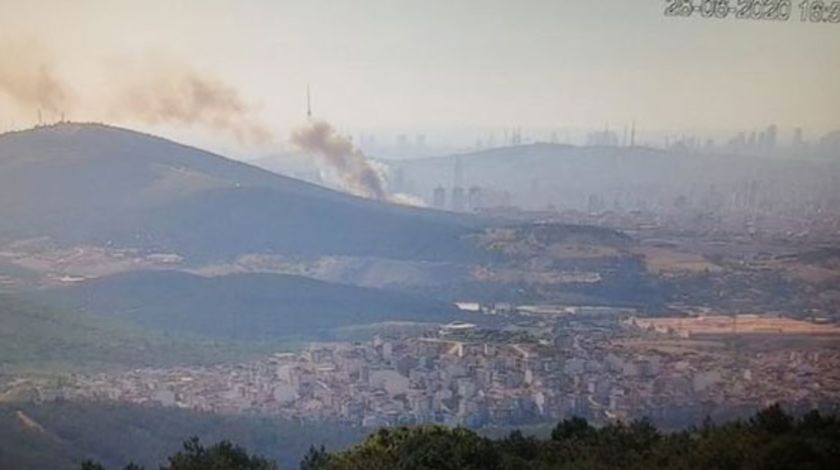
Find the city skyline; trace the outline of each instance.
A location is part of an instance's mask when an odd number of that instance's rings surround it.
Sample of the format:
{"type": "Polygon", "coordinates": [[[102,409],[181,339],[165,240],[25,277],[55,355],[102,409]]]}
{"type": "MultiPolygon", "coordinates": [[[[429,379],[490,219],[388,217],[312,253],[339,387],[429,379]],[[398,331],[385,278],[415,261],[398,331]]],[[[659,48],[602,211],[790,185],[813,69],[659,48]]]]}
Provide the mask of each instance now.
{"type": "MultiPolygon", "coordinates": [[[[231,89],[250,114],[281,143],[306,117],[306,88],[311,85],[313,113],[347,133],[426,134],[433,141],[468,141],[493,129],[599,129],[607,122],[618,128],[635,120],[648,132],[713,134],[763,127],[774,122],[781,129],[805,128],[815,137],[840,127],[840,93],[831,80],[840,74],[840,40],[834,24],[723,20],[718,21],[664,17],[662,2],[602,2],[598,5],[537,1],[514,5],[497,2],[478,9],[465,3],[451,5],[438,2],[364,2],[351,5],[318,5],[296,2],[200,3],[200,21],[192,19],[195,4],[188,1],[174,8],[162,1],[136,6],[90,0],[70,6],[46,1],[9,5],[1,23],[7,55],[0,67],[16,69],[15,58],[24,57],[26,66],[38,70],[45,62],[70,90],[61,101],[61,109],[43,110],[45,120],[69,119],[103,121],[156,132],[214,148],[221,145],[240,154],[252,149],[200,126],[146,119],[108,109],[103,102],[123,77],[166,64],[195,71],[231,89]]],[[[9,99],[8,93],[0,93],[0,126],[38,122],[39,105],[9,99]]]]}

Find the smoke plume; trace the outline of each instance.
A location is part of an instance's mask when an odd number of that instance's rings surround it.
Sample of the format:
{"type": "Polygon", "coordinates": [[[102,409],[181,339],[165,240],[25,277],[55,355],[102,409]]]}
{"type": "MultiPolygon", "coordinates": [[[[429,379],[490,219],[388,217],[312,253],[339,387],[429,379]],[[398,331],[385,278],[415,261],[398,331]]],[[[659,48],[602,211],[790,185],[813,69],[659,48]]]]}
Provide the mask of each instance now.
{"type": "Polygon", "coordinates": [[[201,73],[181,63],[151,56],[129,63],[102,61],[102,73],[108,80],[91,93],[80,98],[77,90],[69,86],[66,76],[60,73],[52,55],[35,41],[21,42],[5,41],[0,36],[0,99],[29,114],[44,111],[47,119],[57,118],[64,113],[93,120],[102,119],[140,123],[149,125],[170,124],[185,126],[199,126],[215,131],[228,133],[244,144],[264,144],[272,142],[272,132],[255,116],[254,109],[243,100],[235,88],[212,76],[201,73]]]}
{"type": "Polygon", "coordinates": [[[71,93],[66,85],[54,69],[49,54],[36,46],[30,45],[23,46],[19,44],[10,42],[0,49],[0,95],[10,99],[13,104],[23,110],[32,111],[42,110],[54,114],[61,112],[70,104],[71,93]]]}
{"type": "MultiPolygon", "coordinates": [[[[273,141],[271,131],[255,117],[254,110],[243,100],[236,89],[216,78],[199,72],[181,63],[150,57],[130,64],[109,62],[102,63],[107,80],[104,89],[96,89],[95,94],[78,100],[63,75],[57,72],[55,65],[47,51],[33,44],[0,47],[0,98],[7,98],[20,109],[42,110],[54,117],[65,112],[95,118],[143,123],[148,125],[167,124],[204,127],[215,131],[229,133],[243,144],[265,144],[273,141]]],[[[420,201],[405,195],[387,196],[384,174],[386,170],[375,165],[347,139],[337,134],[331,125],[323,121],[315,121],[293,132],[291,140],[295,145],[319,158],[322,164],[335,172],[345,189],[359,196],[409,205],[422,205],[420,201]]]]}
{"type": "Polygon", "coordinates": [[[115,97],[108,107],[109,115],[116,119],[135,120],[151,125],[163,123],[190,126],[201,126],[217,131],[231,133],[240,143],[253,144],[263,144],[272,141],[268,128],[253,117],[253,111],[242,99],[236,89],[214,77],[201,74],[192,69],[180,64],[149,61],[139,72],[118,85],[115,97]]]}
{"type": "Polygon", "coordinates": [[[384,179],[362,152],[354,148],[350,140],[338,135],[330,124],[324,121],[315,121],[293,132],[291,141],[302,150],[313,153],[327,165],[336,171],[343,184],[347,190],[357,195],[379,200],[387,199],[384,179]]]}

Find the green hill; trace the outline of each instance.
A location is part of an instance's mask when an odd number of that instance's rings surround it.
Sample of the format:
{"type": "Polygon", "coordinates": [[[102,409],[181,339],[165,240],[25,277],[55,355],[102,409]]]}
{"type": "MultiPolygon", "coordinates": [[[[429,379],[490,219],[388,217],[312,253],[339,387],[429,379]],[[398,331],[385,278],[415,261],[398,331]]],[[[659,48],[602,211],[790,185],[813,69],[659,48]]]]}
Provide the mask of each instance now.
{"type": "Polygon", "coordinates": [[[262,346],[258,344],[235,344],[195,338],[190,339],[174,338],[133,326],[123,321],[46,307],[10,295],[0,294],[0,374],[24,371],[29,372],[65,372],[71,370],[173,365],[186,363],[200,364],[233,359],[247,354],[260,352],[262,346]]]}
{"type": "Polygon", "coordinates": [[[204,277],[176,271],[136,271],[118,274],[39,294],[40,298],[66,309],[80,310],[126,321],[150,329],[176,335],[193,335],[237,340],[311,338],[317,333],[343,326],[369,324],[394,320],[436,322],[447,322],[457,318],[458,309],[450,304],[383,290],[324,282],[297,276],[273,274],[237,274],[215,277],[204,277]]]}
{"type": "Polygon", "coordinates": [[[465,247],[458,241],[470,221],[445,213],[363,199],[265,171],[249,165],[157,137],[104,125],[69,123],[0,135],[0,241],[46,236],[62,245],[88,244],[178,253],[190,260],[223,259],[244,253],[340,254],[408,259],[447,258],[465,255],[465,247]]]}

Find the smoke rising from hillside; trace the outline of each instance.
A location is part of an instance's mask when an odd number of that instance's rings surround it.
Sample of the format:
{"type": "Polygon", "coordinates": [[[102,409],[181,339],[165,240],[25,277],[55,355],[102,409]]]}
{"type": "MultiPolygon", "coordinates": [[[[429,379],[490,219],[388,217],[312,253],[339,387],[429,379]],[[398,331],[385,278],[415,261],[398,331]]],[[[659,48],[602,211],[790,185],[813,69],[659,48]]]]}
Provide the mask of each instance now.
{"type": "MultiPolygon", "coordinates": [[[[73,116],[83,116],[87,119],[142,123],[147,125],[168,124],[204,128],[230,134],[243,144],[258,145],[272,143],[274,139],[268,127],[257,119],[253,109],[241,97],[238,90],[217,78],[199,72],[181,63],[149,57],[138,62],[107,62],[102,64],[108,81],[105,89],[94,89],[92,94],[79,99],[46,51],[34,45],[14,45],[0,55],[0,99],[7,98],[16,106],[27,112],[46,111],[48,120],[67,113],[73,116]]],[[[294,132],[291,139],[294,144],[315,156],[323,167],[335,173],[344,189],[359,196],[380,200],[392,199],[395,203],[419,205],[423,202],[406,197],[388,197],[384,175],[386,170],[376,166],[347,139],[337,134],[329,123],[317,120],[294,132]]]]}
{"type": "Polygon", "coordinates": [[[356,195],[381,200],[387,199],[384,179],[380,172],[368,161],[364,154],[355,148],[350,140],[337,134],[332,126],[324,121],[314,121],[305,126],[294,131],[291,138],[292,143],[305,151],[315,154],[324,163],[337,172],[346,189],[356,195]]]}
{"type": "Polygon", "coordinates": [[[128,79],[118,85],[114,100],[107,108],[110,116],[119,119],[135,120],[152,125],[163,123],[190,126],[202,126],[216,131],[229,132],[240,142],[248,144],[265,144],[273,139],[267,126],[257,121],[253,116],[253,111],[243,100],[236,89],[216,78],[202,74],[181,64],[155,62],[146,65],[139,74],[128,79]]]}
{"type": "Polygon", "coordinates": [[[63,80],[55,71],[49,55],[43,50],[35,46],[20,47],[13,43],[8,43],[0,49],[0,95],[9,98],[14,105],[22,109],[42,110],[52,113],[59,113],[70,104],[72,94],[63,80]]]}
{"type": "Polygon", "coordinates": [[[36,44],[9,42],[0,49],[0,100],[6,101],[25,113],[46,112],[49,120],[65,113],[93,120],[117,120],[154,125],[163,123],[185,126],[200,126],[214,131],[228,133],[244,144],[263,144],[272,142],[272,133],[255,115],[254,109],[245,102],[235,88],[214,77],[199,72],[178,62],[147,58],[132,64],[103,62],[103,72],[107,79],[106,86],[81,99],[66,77],[61,73],[49,52],[36,44]]]}

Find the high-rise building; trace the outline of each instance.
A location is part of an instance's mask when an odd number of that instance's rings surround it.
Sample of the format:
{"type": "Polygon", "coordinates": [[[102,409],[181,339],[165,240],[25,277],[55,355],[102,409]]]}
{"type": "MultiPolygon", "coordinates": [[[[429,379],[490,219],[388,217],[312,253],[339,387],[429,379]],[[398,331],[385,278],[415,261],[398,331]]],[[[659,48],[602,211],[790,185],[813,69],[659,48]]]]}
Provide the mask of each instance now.
{"type": "Polygon", "coordinates": [[[596,131],[588,133],[587,138],[587,146],[618,146],[620,141],[617,134],[609,129],[609,127],[605,125],[604,131],[596,131]]]}
{"type": "Polygon", "coordinates": [[[444,210],[446,206],[445,201],[446,203],[446,192],[443,186],[438,185],[434,190],[433,195],[433,208],[444,210]]]}
{"type": "Polygon", "coordinates": [[[453,173],[453,187],[463,187],[463,166],[460,157],[456,157],[454,162],[453,173]]]}
{"type": "Polygon", "coordinates": [[[467,210],[471,211],[475,211],[481,207],[481,188],[477,186],[473,186],[469,188],[467,199],[467,210]]]}
{"type": "Polygon", "coordinates": [[[792,142],[792,146],[795,148],[799,148],[799,147],[803,146],[804,142],[803,133],[803,129],[800,127],[798,127],[794,129],[794,134],[792,142]]]}
{"type": "Polygon", "coordinates": [[[310,88],[308,84],[307,87],[306,93],[307,109],[307,119],[311,119],[312,117],[311,97],[310,88]]]}
{"type": "Polygon", "coordinates": [[[765,137],[765,144],[763,150],[768,153],[772,153],[775,152],[777,140],[778,127],[773,123],[772,125],[768,126],[764,133],[765,137]]]}
{"type": "Polygon", "coordinates": [[[396,143],[399,150],[402,151],[406,150],[408,147],[408,139],[407,135],[403,134],[401,134],[397,136],[397,141],[396,143]]]}
{"type": "Polygon", "coordinates": [[[463,187],[455,187],[452,189],[451,204],[451,209],[456,212],[463,212],[465,209],[465,196],[463,187]]]}
{"type": "Polygon", "coordinates": [[[808,146],[807,142],[805,142],[803,130],[800,126],[794,129],[794,133],[793,138],[791,143],[791,147],[796,157],[797,156],[803,156],[808,150],[808,146]]]}

